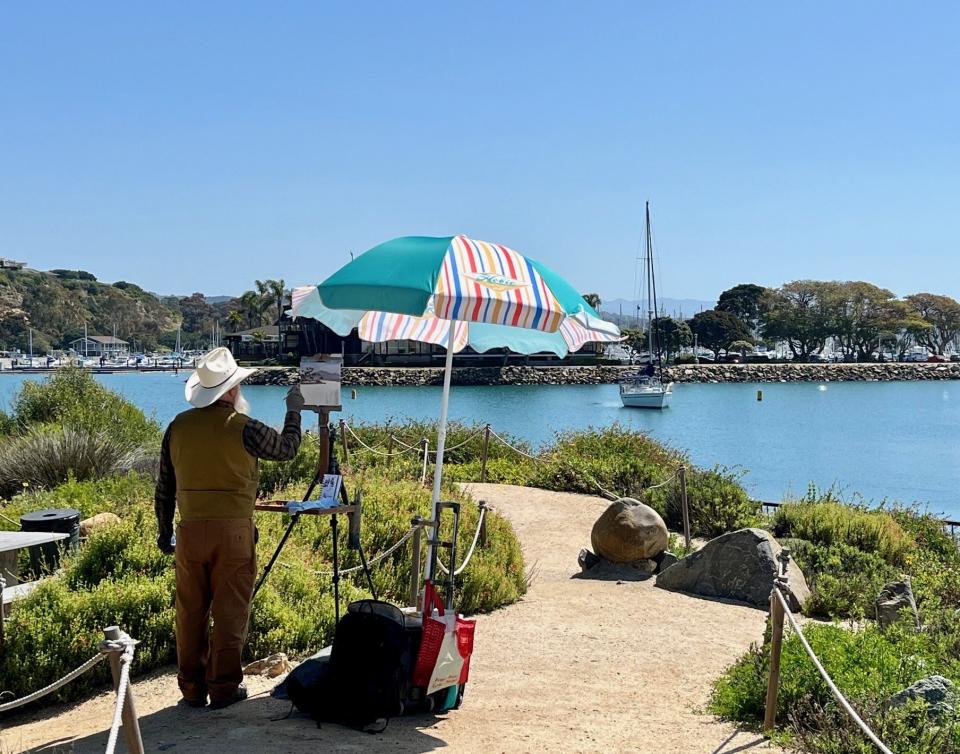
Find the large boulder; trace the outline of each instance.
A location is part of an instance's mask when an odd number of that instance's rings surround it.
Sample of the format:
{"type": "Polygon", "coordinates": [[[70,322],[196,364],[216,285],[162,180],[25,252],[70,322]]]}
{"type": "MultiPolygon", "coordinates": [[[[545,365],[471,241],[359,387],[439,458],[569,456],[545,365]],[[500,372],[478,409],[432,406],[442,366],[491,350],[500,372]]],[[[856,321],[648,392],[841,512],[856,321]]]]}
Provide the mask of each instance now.
{"type": "MultiPolygon", "coordinates": [[[[658,587],[710,597],[724,598],[748,603],[759,607],[768,605],[772,587],[780,567],[777,557],[783,549],[768,532],[753,528],[747,528],[725,534],[710,541],[701,549],[662,571],[656,580],[658,587]]],[[[800,611],[810,595],[805,578],[796,563],[791,560],[788,570],[789,586],[787,597],[791,610],[800,611]]]]}
{"type": "Polygon", "coordinates": [[[667,548],[669,539],[667,527],[659,514],[652,508],[632,498],[622,498],[610,504],[596,521],[591,532],[591,540],[594,552],[603,558],[614,563],[631,563],[635,561],[655,558],[667,548]]]}
{"type": "Polygon", "coordinates": [[[912,587],[908,579],[886,583],[875,600],[876,620],[881,627],[885,628],[901,620],[910,620],[916,629],[920,630],[920,622],[912,587]]]}

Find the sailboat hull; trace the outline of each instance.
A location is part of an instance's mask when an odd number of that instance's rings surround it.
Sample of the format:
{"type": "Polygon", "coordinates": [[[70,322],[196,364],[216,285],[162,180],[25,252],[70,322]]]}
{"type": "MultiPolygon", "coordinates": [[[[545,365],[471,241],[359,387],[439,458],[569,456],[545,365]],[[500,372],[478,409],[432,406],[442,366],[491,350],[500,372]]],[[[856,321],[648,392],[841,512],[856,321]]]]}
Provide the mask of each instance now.
{"type": "Polygon", "coordinates": [[[669,408],[672,398],[672,392],[673,382],[666,385],[622,385],[620,390],[621,398],[624,407],[635,408],[658,409],[669,408]]]}

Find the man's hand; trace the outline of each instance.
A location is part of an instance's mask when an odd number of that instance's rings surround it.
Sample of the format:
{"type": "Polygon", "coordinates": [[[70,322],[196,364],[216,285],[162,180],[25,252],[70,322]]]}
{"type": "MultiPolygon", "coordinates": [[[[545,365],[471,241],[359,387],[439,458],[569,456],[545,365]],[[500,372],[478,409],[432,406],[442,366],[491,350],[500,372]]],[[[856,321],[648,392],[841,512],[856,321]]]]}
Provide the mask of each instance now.
{"type": "Polygon", "coordinates": [[[286,408],[288,412],[292,411],[297,412],[301,412],[304,406],[304,400],[299,385],[293,385],[288,392],[286,396],[286,408]]]}
{"type": "Polygon", "coordinates": [[[162,534],[158,536],[157,541],[158,548],[165,554],[175,554],[175,546],[172,544],[171,537],[162,534]]]}

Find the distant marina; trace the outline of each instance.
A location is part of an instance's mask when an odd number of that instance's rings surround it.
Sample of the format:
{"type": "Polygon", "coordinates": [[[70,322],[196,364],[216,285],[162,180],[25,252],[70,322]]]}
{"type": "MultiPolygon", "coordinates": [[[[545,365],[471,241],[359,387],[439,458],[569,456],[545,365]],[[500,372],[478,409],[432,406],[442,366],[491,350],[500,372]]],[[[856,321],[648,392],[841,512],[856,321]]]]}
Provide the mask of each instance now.
{"type": "MultiPolygon", "coordinates": [[[[744,484],[755,499],[777,501],[787,494],[803,496],[811,482],[821,489],[834,486],[847,497],[859,492],[866,500],[929,504],[931,511],[955,519],[960,518],[960,448],[955,439],[960,422],[960,383],[947,381],[679,384],[675,388],[684,400],[667,412],[638,412],[622,408],[616,385],[563,385],[464,386],[452,393],[451,418],[465,423],[490,423],[495,429],[522,439],[537,448],[557,432],[589,426],[606,426],[616,422],[650,432],[653,437],[688,452],[693,462],[702,466],[722,465],[746,470],[744,484]],[[756,401],[761,388],[764,401],[756,401]]],[[[427,385],[416,387],[359,386],[356,399],[345,398],[343,416],[354,423],[408,418],[434,421],[440,387],[427,385]]],[[[186,407],[183,396],[184,373],[153,371],[140,374],[122,373],[97,375],[102,383],[126,396],[163,424],[186,407]]],[[[255,416],[276,425],[283,420],[285,386],[255,386],[245,389],[255,416]]],[[[7,406],[20,384],[36,375],[8,374],[0,377],[0,406],[7,406]]],[[[313,416],[305,415],[305,427],[313,416]]]]}

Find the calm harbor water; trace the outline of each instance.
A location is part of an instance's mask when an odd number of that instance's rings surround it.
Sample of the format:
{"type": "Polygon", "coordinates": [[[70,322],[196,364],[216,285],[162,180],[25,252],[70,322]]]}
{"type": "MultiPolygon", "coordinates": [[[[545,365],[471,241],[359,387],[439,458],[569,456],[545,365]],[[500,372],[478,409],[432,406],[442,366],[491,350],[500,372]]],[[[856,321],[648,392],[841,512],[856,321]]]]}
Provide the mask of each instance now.
{"type": "MultiPolygon", "coordinates": [[[[622,408],[615,385],[567,386],[453,387],[450,409],[451,418],[467,422],[490,422],[494,429],[521,437],[536,446],[549,441],[557,430],[621,423],[650,432],[655,438],[687,451],[698,466],[718,464],[746,469],[745,485],[758,499],[779,500],[786,493],[802,494],[810,481],[824,488],[834,484],[847,494],[857,492],[869,499],[929,502],[931,510],[960,520],[960,382],[894,382],[886,383],[830,383],[677,385],[672,409],[659,412],[622,408]],[[764,401],[756,401],[756,390],[764,391],[764,401]]],[[[377,421],[389,418],[435,419],[439,409],[440,387],[360,387],[354,401],[344,388],[344,417],[353,421],[377,421]]],[[[98,379],[165,423],[186,407],[182,391],[186,373],[99,375],[98,379]]],[[[255,416],[272,424],[282,422],[284,387],[250,387],[245,390],[255,416]]],[[[6,406],[21,383],[36,376],[0,375],[0,406],[6,406]]]]}

